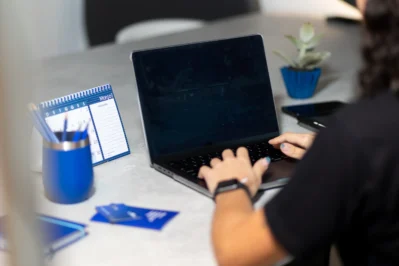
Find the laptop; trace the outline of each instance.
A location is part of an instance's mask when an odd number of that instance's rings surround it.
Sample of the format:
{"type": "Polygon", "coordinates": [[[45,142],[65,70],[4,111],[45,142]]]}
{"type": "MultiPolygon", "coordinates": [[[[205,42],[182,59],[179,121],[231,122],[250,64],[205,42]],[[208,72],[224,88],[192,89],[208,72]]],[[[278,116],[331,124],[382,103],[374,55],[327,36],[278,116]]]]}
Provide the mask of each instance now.
{"type": "Polygon", "coordinates": [[[202,165],[209,165],[212,158],[220,158],[223,150],[229,148],[235,151],[242,146],[248,149],[252,163],[267,156],[271,157],[271,165],[262,179],[261,190],[282,186],[286,184],[295,165],[295,161],[286,157],[277,149],[268,144],[269,140],[280,134],[279,128],[266,59],[262,36],[252,35],[243,37],[187,44],[132,52],[131,58],[137,83],[139,104],[151,167],[181,183],[207,196],[211,197],[204,180],[198,178],[198,171],[202,165]]]}

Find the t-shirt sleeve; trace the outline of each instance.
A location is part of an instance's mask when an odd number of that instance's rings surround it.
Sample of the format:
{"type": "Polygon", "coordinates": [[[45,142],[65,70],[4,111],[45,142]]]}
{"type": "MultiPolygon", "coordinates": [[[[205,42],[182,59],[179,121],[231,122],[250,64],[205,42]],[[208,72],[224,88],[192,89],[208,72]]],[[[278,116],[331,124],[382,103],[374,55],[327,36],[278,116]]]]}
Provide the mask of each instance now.
{"type": "Polygon", "coordinates": [[[347,215],[347,205],[358,182],[363,160],[361,149],[353,136],[346,131],[344,127],[333,120],[327,129],[320,132],[316,138],[312,146],[297,166],[291,180],[283,190],[265,206],[266,220],[278,242],[294,257],[304,257],[317,250],[328,247],[332,244],[337,233],[341,230],[347,215]]]}

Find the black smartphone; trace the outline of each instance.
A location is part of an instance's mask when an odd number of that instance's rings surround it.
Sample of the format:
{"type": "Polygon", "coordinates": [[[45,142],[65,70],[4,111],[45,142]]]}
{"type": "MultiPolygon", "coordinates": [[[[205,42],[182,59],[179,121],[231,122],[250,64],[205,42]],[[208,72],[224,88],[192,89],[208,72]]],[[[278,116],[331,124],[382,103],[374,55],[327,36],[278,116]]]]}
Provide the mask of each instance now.
{"type": "Polygon", "coordinates": [[[331,16],[326,18],[327,22],[327,23],[332,24],[340,24],[355,25],[359,25],[361,22],[359,20],[348,18],[336,16],[331,16]]]}
{"type": "Polygon", "coordinates": [[[299,105],[286,106],[282,107],[282,111],[287,114],[298,119],[298,123],[302,126],[315,131],[319,130],[319,129],[327,127],[328,121],[328,117],[334,113],[339,109],[346,105],[344,102],[336,101],[330,101],[326,102],[314,103],[309,104],[299,105]]]}

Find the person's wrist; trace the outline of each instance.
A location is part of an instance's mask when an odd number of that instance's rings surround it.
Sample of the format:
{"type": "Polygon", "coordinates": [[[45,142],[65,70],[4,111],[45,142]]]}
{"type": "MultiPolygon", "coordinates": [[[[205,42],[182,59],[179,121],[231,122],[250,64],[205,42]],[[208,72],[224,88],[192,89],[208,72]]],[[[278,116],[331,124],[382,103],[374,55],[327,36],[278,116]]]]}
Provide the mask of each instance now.
{"type": "Polygon", "coordinates": [[[236,178],[232,178],[232,179],[222,181],[218,183],[214,192],[213,197],[213,198],[216,203],[216,197],[231,192],[240,190],[244,191],[247,196],[251,201],[252,197],[251,192],[248,186],[240,181],[236,178]]]}
{"type": "Polygon", "coordinates": [[[217,197],[216,197],[213,199],[215,204],[231,204],[231,202],[235,202],[239,199],[240,202],[247,201],[251,203],[252,204],[254,203],[252,198],[249,197],[247,193],[244,189],[236,189],[238,190],[234,190],[218,194],[217,197]]]}

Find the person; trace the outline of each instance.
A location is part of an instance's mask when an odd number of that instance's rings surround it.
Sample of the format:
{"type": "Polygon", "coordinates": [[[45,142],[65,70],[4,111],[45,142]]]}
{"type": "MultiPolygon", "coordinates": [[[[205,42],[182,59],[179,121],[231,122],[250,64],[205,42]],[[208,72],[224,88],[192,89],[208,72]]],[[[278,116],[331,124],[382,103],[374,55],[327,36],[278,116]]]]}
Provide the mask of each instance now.
{"type": "Polygon", "coordinates": [[[290,181],[264,208],[254,211],[249,195],[254,196],[259,186],[262,174],[268,169],[269,159],[261,159],[252,166],[246,148],[239,148],[235,154],[230,150],[224,150],[222,160],[215,158],[210,163],[210,167],[204,166],[200,169],[199,177],[204,178],[210,191],[214,193],[215,209],[212,225],[212,240],[215,256],[220,265],[273,265],[289,257],[304,258],[335,245],[344,265],[399,265],[399,113],[399,0],[364,0],[357,0],[363,12],[365,33],[362,51],[364,62],[359,78],[362,94],[358,101],[339,111],[331,120],[328,128],[320,131],[318,135],[285,133],[269,142],[291,157],[301,159],[290,181]]]}

